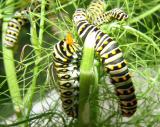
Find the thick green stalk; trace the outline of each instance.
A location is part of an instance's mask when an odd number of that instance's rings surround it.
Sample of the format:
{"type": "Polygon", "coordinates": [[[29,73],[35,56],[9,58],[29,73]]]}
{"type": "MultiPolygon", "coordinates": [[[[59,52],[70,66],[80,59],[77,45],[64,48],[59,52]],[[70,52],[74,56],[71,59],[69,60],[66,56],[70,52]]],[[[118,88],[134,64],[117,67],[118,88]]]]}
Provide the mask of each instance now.
{"type": "MultiPolygon", "coordinates": [[[[22,105],[22,99],[20,94],[20,90],[18,84],[17,78],[15,65],[14,60],[14,53],[13,49],[7,48],[3,45],[2,47],[3,51],[3,55],[4,65],[6,76],[8,84],[9,90],[11,97],[14,107],[14,109],[17,115],[18,119],[22,119],[22,112],[21,112],[23,108],[22,105]]],[[[2,44],[4,41],[5,34],[7,27],[8,21],[10,20],[10,16],[6,15],[4,15],[3,21],[2,32],[3,30],[2,37],[2,44]]],[[[5,14],[9,14],[13,13],[14,7],[13,7],[8,10],[6,10],[5,14]]],[[[9,4],[15,1],[13,0],[7,0],[6,3],[7,4],[9,4]]]]}
{"type": "MultiPolygon", "coordinates": [[[[94,55],[94,50],[95,38],[92,38],[92,34],[90,35],[89,35],[85,41],[84,46],[82,60],[80,70],[80,88],[79,105],[79,121],[78,126],[81,127],[91,127],[91,113],[92,115],[90,108],[89,100],[90,86],[93,85],[95,80],[93,74],[94,55]]],[[[95,34],[94,32],[93,34],[95,34]]]]}

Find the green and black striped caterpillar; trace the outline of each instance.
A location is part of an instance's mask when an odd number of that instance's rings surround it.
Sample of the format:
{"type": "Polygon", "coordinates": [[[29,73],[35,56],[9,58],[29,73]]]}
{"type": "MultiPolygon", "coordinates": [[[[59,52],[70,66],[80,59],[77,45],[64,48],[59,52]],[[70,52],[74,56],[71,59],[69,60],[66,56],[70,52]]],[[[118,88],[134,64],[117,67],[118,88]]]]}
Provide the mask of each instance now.
{"type": "Polygon", "coordinates": [[[24,10],[20,12],[19,11],[15,13],[15,14],[11,20],[9,21],[8,26],[5,37],[4,43],[3,43],[5,47],[9,48],[13,48],[14,46],[17,42],[18,36],[21,28],[24,24],[28,22],[28,20],[26,16],[28,14],[28,10],[24,10]]]}
{"type": "Polygon", "coordinates": [[[105,12],[106,4],[104,0],[92,0],[87,9],[86,12],[88,20],[88,21],[92,23],[94,20],[105,12]]]}
{"type": "Polygon", "coordinates": [[[113,9],[104,13],[103,13],[97,17],[96,18],[93,22],[94,25],[98,25],[98,26],[103,24],[106,23],[110,22],[115,19],[118,20],[124,20],[128,19],[128,16],[125,12],[118,8],[114,8],[116,9],[113,9]]]}
{"type": "Polygon", "coordinates": [[[54,60],[53,63],[54,69],[56,73],[58,80],[59,84],[59,88],[62,104],[64,110],[68,116],[76,118],[78,117],[78,113],[79,89],[79,76],[80,74],[79,67],[81,55],[81,50],[80,45],[74,42],[72,37],[70,33],[68,33],[66,39],[57,43],[54,45],[53,60],[54,60]]]}
{"type": "Polygon", "coordinates": [[[129,17],[128,16],[124,11],[119,8],[115,8],[106,12],[105,10],[106,4],[104,0],[93,0],[90,4],[86,11],[88,21],[92,24],[96,25],[97,26],[101,25],[105,23],[107,23],[115,19],[118,20],[125,20],[129,17]]]}
{"type": "Polygon", "coordinates": [[[3,45],[8,48],[13,48],[17,42],[20,30],[23,25],[25,25],[28,21],[29,23],[29,19],[27,15],[29,14],[29,12],[34,10],[35,8],[36,12],[40,12],[41,7],[40,9],[40,7],[41,1],[37,0],[33,2],[32,6],[30,6],[22,10],[18,11],[16,11],[14,15],[11,19],[8,24],[8,28],[7,28],[5,37],[3,45]]]}
{"type": "Polygon", "coordinates": [[[134,91],[135,91],[127,65],[125,61],[121,50],[118,45],[118,43],[111,39],[108,35],[104,33],[98,28],[94,25],[93,25],[88,22],[86,13],[85,9],[81,9],[81,8],[76,10],[73,16],[73,20],[77,28],[79,36],[84,40],[89,36],[87,35],[93,35],[93,39],[94,37],[96,39],[95,50],[96,52],[99,56],[102,63],[104,67],[105,72],[109,73],[109,76],[112,84],[114,85],[116,94],[119,98],[119,104],[121,108],[122,115],[128,117],[132,116],[135,112],[137,107],[137,101],[136,96],[134,91]],[[91,34],[94,32],[96,34],[91,34]]]}

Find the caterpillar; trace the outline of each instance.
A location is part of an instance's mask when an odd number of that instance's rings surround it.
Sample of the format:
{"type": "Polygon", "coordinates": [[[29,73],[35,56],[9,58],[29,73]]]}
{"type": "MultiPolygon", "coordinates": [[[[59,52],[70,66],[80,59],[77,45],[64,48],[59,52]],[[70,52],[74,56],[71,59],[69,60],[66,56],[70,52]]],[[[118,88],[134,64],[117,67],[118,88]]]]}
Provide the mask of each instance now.
{"type": "Polygon", "coordinates": [[[128,15],[122,10],[120,8],[117,8],[113,9],[109,11],[102,13],[98,16],[97,16],[93,22],[93,24],[97,26],[101,25],[105,23],[107,23],[113,20],[114,19],[120,20],[124,20],[128,19],[128,15]]]}
{"type": "Polygon", "coordinates": [[[29,11],[33,11],[36,7],[36,12],[40,12],[40,6],[39,6],[41,2],[38,0],[36,1],[34,1],[32,6],[31,6],[19,11],[16,11],[15,13],[9,22],[7,28],[6,33],[4,39],[3,45],[8,48],[13,48],[17,42],[19,34],[20,31],[22,26],[26,24],[28,21],[29,23],[29,20],[27,16],[29,13],[29,11]]]}
{"type": "Polygon", "coordinates": [[[136,111],[137,105],[137,101],[135,93],[135,91],[127,65],[125,61],[121,50],[118,45],[116,41],[112,40],[108,35],[104,33],[94,25],[93,25],[88,22],[86,13],[85,9],[82,9],[80,8],[76,10],[73,16],[73,20],[77,28],[78,33],[80,37],[83,41],[84,40],[88,37],[87,36],[92,34],[92,32],[95,32],[97,34],[93,34],[93,38],[96,38],[95,50],[96,54],[98,54],[102,63],[104,67],[104,71],[107,73],[109,73],[109,77],[111,81],[115,88],[115,92],[119,99],[119,103],[121,110],[122,115],[126,117],[129,117],[133,115],[136,111]]]}
{"type": "Polygon", "coordinates": [[[98,26],[104,24],[102,23],[107,23],[113,20],[114,19],[121,20],[125,20],[129,17],[128,16],[124,11],[119,8],[115,8],[106,12],[105,13],[106,4],[104,0],[92,0],[92,1],[88,7],[86,11],[87,19],[90,23],[95,25],[98,26]]]}
{"type": "Polygon", "coordinates": [[[88,19],[88,21],[92,23],[98,16],[99,18],[99,14],[100,15],[105,11],[106,5],[105,1],[103,0],[92,0],[88,7],[86,11],[88,19]]]}
{"type": "Polygon", "coordinates": [[[64,110],[69,117],[72,117],[77,118],[78,116],[78,107],[79,89],[79,77],[80,73],[79,68],[79,63],[81,56],[81,49],[79,44],[75,43],[70,33],[68,33],[65,39],[55,44],[53,48],[53,64],[55,69],[59,84],[59,88],[62,104],[62,106],[64,110]]]}
{"type": "Polygon", "coordinates": [[[4,40],[4,43],[3,43],[5,47],[9,48],[13,48],[14,46],[17,42],[18,37],[21,27],[28,22],[28,20],[26,16],[24,15],[28,13],[28,10],[24,10],[22,11],[17,11],[11,20],[9,21],[7,29],[4,40]]]}

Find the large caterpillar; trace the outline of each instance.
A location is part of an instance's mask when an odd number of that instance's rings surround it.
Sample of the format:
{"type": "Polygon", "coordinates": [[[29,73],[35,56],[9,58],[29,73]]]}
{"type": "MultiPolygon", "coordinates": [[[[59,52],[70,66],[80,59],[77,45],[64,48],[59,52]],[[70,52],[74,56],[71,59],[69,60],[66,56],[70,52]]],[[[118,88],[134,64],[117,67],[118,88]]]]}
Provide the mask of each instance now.
{"type": "Polygon", "coordinates": [[[28,16],[27,16],[29,13],[29,11],[34,11],[32,10],[36,9],[36,12],[40,12],[40,5],[41,1],[37,0],[33,2],[32,6],[31,6],[19,11],[16,11],[14,15],[9,22],[8,25],[6,32],[6,34],[4,40],[3,45],[8,48],[13,48],[17,42],[19,34],[21,27],[27,23],[28,22],[29,22],[28,16]]]}
{"type": "Polygon", "coordinates": [[[96,38],[96,42],[95,49],[96,53],[99,54],[101,61],[104,66],[106,72],[109,73],[110,79],[112,84],[114,84],[117,97],[118,96],[119,97],[121,110],[123,116],[129,117],[133,115],[134,114],[136,110],[137,104],[136,96],[134,92],[135,91],[132,83],[131,76],[130,76],[128,68],[124,59],[123,56],[122,52],[117,43],[113,40],[106,34],[104,33],[99,29],[95,26],[90,24],[87,19],[86,13],[84,9],[77,9],[74,14],[73,17],[74,22],[77,27],[78,33],[80,37],[84,40],[86,39],[89,34],[90,36],[92,32],[93,32],[97,33],[95,35],[93,34],[94,37],[92,38],[96,38]]]}
{"type": "Polygon", "coordinates": [[[56,72],[57,78],[58,76],[60,94],[62,102],[62,105],[64,110],[68,116],[76,118],[78,115],[78,106],[79,88],[79,73],[80,75],[79,66],[79,61],[81,57],[81,50],[79,44],[78,44],[74,42],[72,37],[71,34],[67,34],[67,36],[65,40],[59,42],[54,45],[54,54],[53,52],[54,59],[53,64],[54,62],[54,67],[56,72]]]}
{"type": "Polygon", "coordinates": [[[92,1],[88,7],[86,11],[87,16],[88,20],[90,23],[98,26],[111,21],[114,19],[121,20],[125,20],[129,17],[128,16],[124,11],[119,8],[117,8],[110,10],[106,12],[105,11],[106,4],[104,0],[92,0],[92,1]]]}

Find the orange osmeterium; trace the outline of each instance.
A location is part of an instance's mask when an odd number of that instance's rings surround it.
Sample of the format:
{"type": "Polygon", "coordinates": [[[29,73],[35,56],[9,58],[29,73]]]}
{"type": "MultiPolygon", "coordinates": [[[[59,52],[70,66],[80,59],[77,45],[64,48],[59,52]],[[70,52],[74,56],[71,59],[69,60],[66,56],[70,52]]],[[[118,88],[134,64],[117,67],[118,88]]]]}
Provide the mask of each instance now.
{"type": "Polygon", "coordinates": [[[66,39],[66,43],[70,45],[72,45],[74,41],[72,36],[71,33],[67,33],[66,39]]]}

